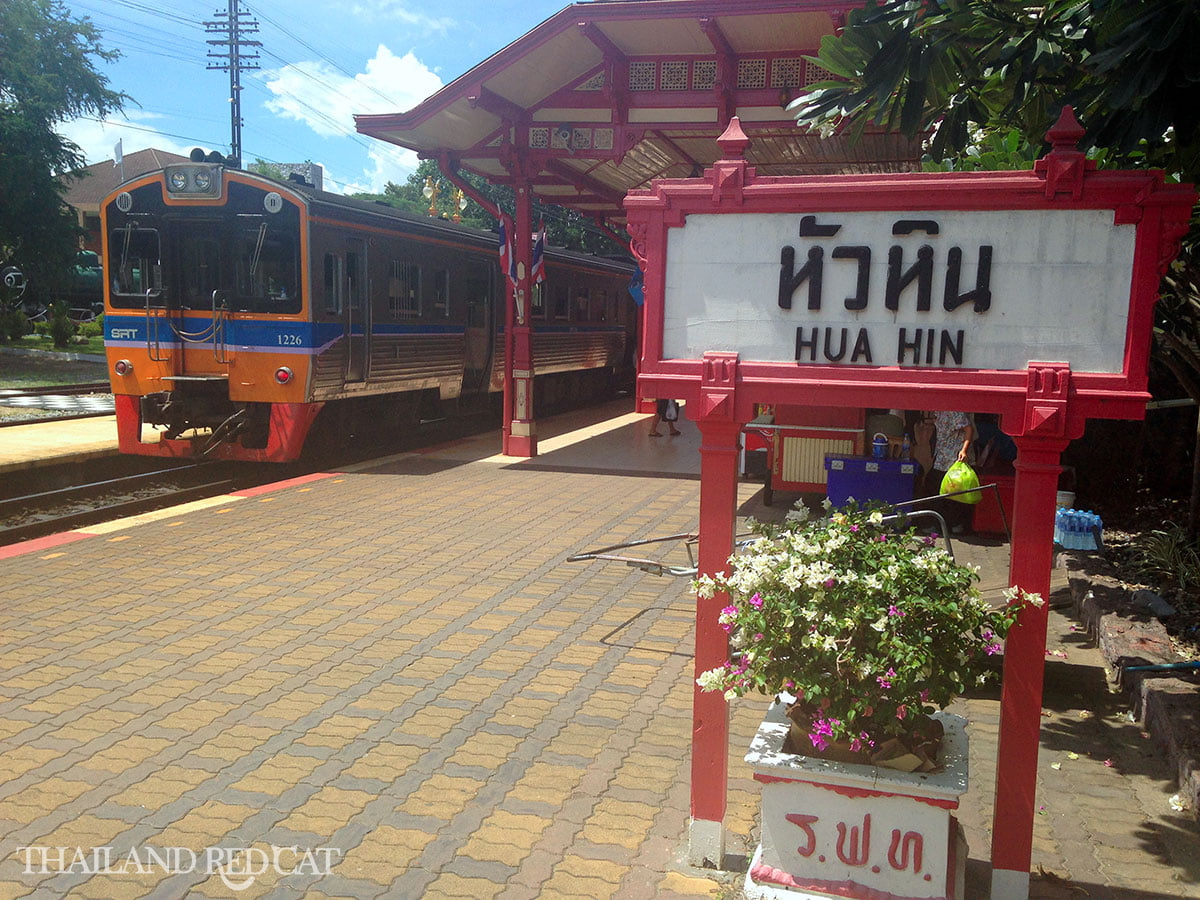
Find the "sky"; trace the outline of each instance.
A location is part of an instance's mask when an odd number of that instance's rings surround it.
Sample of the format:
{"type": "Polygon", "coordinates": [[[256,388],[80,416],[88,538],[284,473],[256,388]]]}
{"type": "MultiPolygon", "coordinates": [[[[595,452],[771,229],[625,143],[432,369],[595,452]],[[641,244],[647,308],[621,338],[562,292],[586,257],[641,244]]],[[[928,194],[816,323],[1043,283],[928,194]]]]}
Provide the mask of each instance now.
{"type": "MultiPolygon", "coordinates": [[[[255,70],[242,71],[242,156],[245,166],[259,159],[275,163],[315,162],[324,167],[324,189],[339,193],[381,192],[388,181],[403,183],[418,164],[413,153],[355,132],[354,114],[405,112],[569,4],[567,0],[319,0],[239,0],[244,20],[258,22],[258,32],[243,38],[261,41],[255,70]]],[[[81,118],[61,125],[59,132],[82,148],[88,165],[112,159],[118,140],[125,155],[150,147],[187,155],[195,146],[228,154],[231,140],[229,73],[207,68],[222,61],[208,56],[228,49],[205,43],[223,35],[207,33],[204,23],[225,20],[227,0],[63,0],[72,18],[89,18],[101,32],[101,45],[122,55],[114,62],[93,61],[112,89],[129,95],[123,112],[104,120],[81,118]]]]}

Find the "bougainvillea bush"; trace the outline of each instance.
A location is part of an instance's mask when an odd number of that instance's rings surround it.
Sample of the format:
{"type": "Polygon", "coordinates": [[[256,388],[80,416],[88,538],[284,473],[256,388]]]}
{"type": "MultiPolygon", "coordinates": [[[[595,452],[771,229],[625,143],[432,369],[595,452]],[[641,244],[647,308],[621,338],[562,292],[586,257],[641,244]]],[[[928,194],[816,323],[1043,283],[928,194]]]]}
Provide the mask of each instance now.
{"type": "Polygon", "coordinates": [[[726,591],[730,599],[720,616],[721,625],[731,636],[731,658],[723,666],[703,673],[697,680],[702,689],[724,691],[729,698],[754,691],[796,697],[791,715],[813,746],[795,751],[819,753],[836,744],[870,760],[881,746],[911,737],[932,714],[995,671],[988,658],[1002,651],[1004,638],[1025,604],[1041,604],[1041,598],[1011,590],[1006,605],[995,609],[978,596],[976,569],[956,563],[934,535],[922,535],[912,528],[899,528],[879,511],[851,506],[815,521],[794,513],[782,524],[751,523],[756,538],[730,560],[731,572],[697,579],[694,587],[703,597],[726,591]]]}

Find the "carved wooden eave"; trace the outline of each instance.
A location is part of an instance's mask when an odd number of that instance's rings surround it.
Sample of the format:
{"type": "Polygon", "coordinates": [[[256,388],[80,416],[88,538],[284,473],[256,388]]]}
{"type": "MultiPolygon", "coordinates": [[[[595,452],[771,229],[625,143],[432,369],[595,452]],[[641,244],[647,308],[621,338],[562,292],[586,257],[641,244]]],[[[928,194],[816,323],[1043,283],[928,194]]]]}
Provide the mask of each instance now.
{"type": "Polygon", "coordinates": [[[629,190],[647,187],[654,179],[697,177],[717,160],[716,140],[735,113],[754,143],[749,160],[763,176],[913,170],[920,153],[917,143],[893,134],[868,134],[860,141],[802,133],[786,109],[787,102],[828,75],[804,58],[817,52],[822,37],[840,28],[849,0],[676,0],[668,2],[619,1],[574,3],[476,66],[407,113],[356,116],[357,130],[500,183],[528,180],[539,200],[576,209],[617,229],[625,223],[622,199],[629,190]]]}

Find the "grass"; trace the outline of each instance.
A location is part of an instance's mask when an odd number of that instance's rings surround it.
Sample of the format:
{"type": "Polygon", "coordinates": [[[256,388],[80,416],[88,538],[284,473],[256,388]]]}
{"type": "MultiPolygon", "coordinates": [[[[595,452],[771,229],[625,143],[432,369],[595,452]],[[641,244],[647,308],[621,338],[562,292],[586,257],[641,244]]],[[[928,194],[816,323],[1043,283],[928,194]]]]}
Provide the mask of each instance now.
{"type": "Polygon", "coordinates": [[[71,343],[66,349],[54,347],[52,339],[47,335],[29,335],[9,345],[26,349],[90,354],[104,356],[104,342],[102,336],[89,337],[86,343],[71,343]]]}
{"type": "Polygon", "coordinates": [[[106,363],[97,361],[64,360],[32,355],[5,353],[0,347],[0,388],[24,388],[106,381],[108,376],[106,363]]]}

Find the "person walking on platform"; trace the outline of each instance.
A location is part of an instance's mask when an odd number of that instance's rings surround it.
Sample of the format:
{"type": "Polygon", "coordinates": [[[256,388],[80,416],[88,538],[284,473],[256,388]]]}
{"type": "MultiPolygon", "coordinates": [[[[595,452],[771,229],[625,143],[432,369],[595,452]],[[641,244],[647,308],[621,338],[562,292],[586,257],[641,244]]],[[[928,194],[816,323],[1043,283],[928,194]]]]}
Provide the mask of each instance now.
{"type": "Polygon", "coordinates": [[[660,422],[667,422],[670,436],[676,436],[682,433],[676,427],[675,423],[678,417],[679,406],[676,400],[658,399],[656,403],[656,415],[648,436],[657,437],[662,436],[658,428],[660,422]]]}
{"type": "MultiPolygon", "coordinates": [[[[939,411],[934,413],[935,441],[933,464],[927,482],[933,491],[938,491],[948,469],[956,462],[974,463],[973,448],[975,429],[970,415],[962,412],[939,411]]],[[[973,508],[961,502],[950,500],[940,500],[935,505],[936,510],[941,512],[952,534],[961,534],[970,530],[973,508]]]]}

